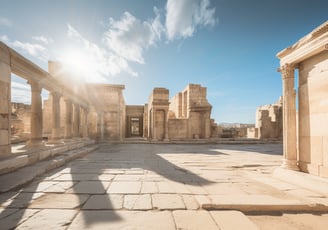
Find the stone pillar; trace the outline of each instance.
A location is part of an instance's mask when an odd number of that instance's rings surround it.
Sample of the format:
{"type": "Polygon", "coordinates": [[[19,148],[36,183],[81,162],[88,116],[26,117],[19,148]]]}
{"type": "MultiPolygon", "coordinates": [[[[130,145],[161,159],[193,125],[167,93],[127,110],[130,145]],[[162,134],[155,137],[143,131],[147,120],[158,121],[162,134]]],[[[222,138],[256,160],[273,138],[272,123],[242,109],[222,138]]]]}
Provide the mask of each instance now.
{"type": "Polygon", "coordinates": [[[76,137],[80,137],[79,136],[80,119],[80,106],[76,104],[74,104],[74,112],[73,117],[74,115],[73,122],[73,137],[78,138],[76,137]]]}
{"type": "MultiPolygon", "coordinates": [[[[0,156],[4,156],[11,153],[11,140],[10,142],[11,134],[11,123],[10,119],[11,113],[11,69],[9,63],[9,54],[4,53],[0,54],[0,93],[0,149],[0,156]]],[[[0,49],[1,53],[3,51],[0,49]]]]}
{"type": "Polygon", "coordinates": [[[283,160],[282,167],[288,169],[295,170],[299,170],[297,163],[297,145],[296,122],[296,92],[294,88],[294,67],[288,64],[282,66],[281,69],[283,84],[283,160]]]}
{"type": "Polygon", "coordinates": [[[42,144],[42,99],[41,94],[42,88],[38,82],[34,81],[30,81],[28,82],[31,86],[31,134],[30,139],[28,143],[30,145],[38,145],[42,144]]]}
{"type": "Polygon", "coordinates": [[[65,100],[66,109],[65,120],[65,138],[68,139],[72,138],[72,115],[73,111],[72,102],[70,100],[66,99],[65,100]]]}
{"type": "Polygon", "coordinates": [[[103,140],[104,138],[104,126],[103,113],[101,112],[97,112],[97,136],[99,140],[103,140]]]}
{"type": "Polygon", "coordinates": [[[61,135],[60,128],[60,100],[61,96],[60,94],[56,92],[52,92],[51,94],[52,98],[52,133],[50,142],[52,143],[56,143],[60,142],[61,135]]]}
{"type": "Polygon", "coordinates": [[[82,134],[83,138],[88,138],[88,112],[89,112],[87,108],[84,108],[83,111],[82,129],[82,134]]]}
{"type": "Polygon", "coordinates": [[[164,132],[165,132],[164,137],[164,141],[169,141],[169,139],[168,132],[169,134],[168,127],[168,110],[165,109],[164,112],[164,117],[165,121],[164,119],[165,124],[163,125],[165,125],[164,132]]]}

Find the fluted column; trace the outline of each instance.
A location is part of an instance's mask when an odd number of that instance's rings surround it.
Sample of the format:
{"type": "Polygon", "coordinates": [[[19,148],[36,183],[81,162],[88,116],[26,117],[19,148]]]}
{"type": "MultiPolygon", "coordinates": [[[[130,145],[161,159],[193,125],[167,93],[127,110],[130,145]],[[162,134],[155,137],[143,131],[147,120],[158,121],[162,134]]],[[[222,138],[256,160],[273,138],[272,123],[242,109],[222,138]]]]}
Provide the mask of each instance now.
{"type": "Polygon", "coordinates": [[[42,144],[42,99],[41,94],[42,88],[38,82],[34,81],[30,81],[28,82],[31,86],[31,134],[30,139],[28,143],[30,145],[37,145],[42,144]]]}
{"type": "Polygon", "coordinates": [[[296,122],[296,92],[294,88],[294,66],[286,64],[281,67],[282,78],[283,82],[283,160],[282,167],[293,170],[299,170],[297,163],[297,145],[296,122]]]}
{"type": "Polygon", "coordinates": [[[59,142],[61,133],[60,130],[60,99],[61,95],[60,94],[56,92],[52,92],[51,94],[52,98],[52,133],[50,142],[55,143],[59,142]]]}
{"type": "Polygon", "coordinates": [[[65,100],[66,111],[65,116],[65,139],[69,139],[72,138],[72,115],[73,111],[72,102],[70,100],[66,99],[65,100]]]}
{"type": "MultiPolygon", "coordinates": [[[[0,60],[0,90],[1,94],[0,99],[0,156],[4,156],[10,154],[11,152],[11,140],[10,142],[11,134],[10,116],[11,114],[11,70],[10,65],[0,60]]],[[[5,54],[1,54],[4,56],[1,58],[4,58],[5,54]]],[[[9,55],[7,57],[9,60],[9,55]]]]}
{"type": "Polygon", "coordinates": [[[80,120],[80,106],[76,104],[74,104],[73,123],[73,137],[79,137],[80,120]]]}

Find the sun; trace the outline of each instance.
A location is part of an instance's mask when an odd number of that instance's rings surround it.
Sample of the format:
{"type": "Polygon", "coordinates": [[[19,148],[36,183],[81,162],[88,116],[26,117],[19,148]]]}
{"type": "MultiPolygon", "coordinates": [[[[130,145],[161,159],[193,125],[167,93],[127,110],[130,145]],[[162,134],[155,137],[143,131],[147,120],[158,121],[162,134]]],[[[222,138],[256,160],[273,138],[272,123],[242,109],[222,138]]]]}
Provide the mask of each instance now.
{"type": "Polygon", "coordinates": [[[65,74],[75,81],[90,82],[98,83],[100,82],[104,82],[104,77],[100,74],[101,70],[101,66],[93,56],[93,55],[78,49],[69,49],[62,53],[59,59],[63,69],[62,69],[65,74]]]}

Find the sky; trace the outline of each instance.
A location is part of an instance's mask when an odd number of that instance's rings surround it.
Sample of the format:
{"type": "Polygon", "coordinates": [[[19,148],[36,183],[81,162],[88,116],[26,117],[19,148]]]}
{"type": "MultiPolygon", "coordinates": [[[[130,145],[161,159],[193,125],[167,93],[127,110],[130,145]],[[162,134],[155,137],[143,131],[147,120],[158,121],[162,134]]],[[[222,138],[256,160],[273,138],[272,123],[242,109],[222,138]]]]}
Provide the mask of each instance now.
{"type": "MultiPolygon", "coordinates": [[[[212,107],[212,117],[218,123],[225,122],[254,123],[256,108],[262,105],[275,103],[282,94],[281,75],[276,71],[280,64],[275,54],[296,42],[328,19],[328,1],[324,0],[173,0],[53,0],[0,0],[0,40],[45,70],[48,68],[48,60],[64,62],[74,74],[89,82],[125,85],[124,96],[127,105],[141,105],[147,102],[154,87],[163,87],[169,89],[171,97],[185,89],[189,83],[200,84],[207,88],[207,98],[212,107]]],[[[24,80],[12,74],[12,101],[30,103],[29,87],[24,80]]],[[[43,92],[43,97],[47,98],[47,93],[43,92]]]]}

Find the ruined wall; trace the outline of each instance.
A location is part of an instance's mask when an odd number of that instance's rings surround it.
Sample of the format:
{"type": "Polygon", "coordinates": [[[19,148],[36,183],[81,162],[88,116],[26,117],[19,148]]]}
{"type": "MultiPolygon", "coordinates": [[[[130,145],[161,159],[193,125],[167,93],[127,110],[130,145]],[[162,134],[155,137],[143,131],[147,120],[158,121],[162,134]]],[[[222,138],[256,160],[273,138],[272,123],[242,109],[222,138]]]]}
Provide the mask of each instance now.
{"type": "Polygon", "coordinates": [[[248,132],[247,136],[250,138],[260,138],[258,139],[267,138],[275,138],[282,139],[282,129],[283,131],[282,122],[282,98],[280,98],[279,101],[274,104],[272,104],[261,106],[257,109],[256,114],[256,120],[255,129],[249,129],[248,132]]]}
{"type": "Polygon", "coordinates": [[[169,139],[186,139],[186,138],[188,135],[188,119],[183,118],[181,119],[169,119],[168,122],[169,135],[169,139]]]}
{"type": "Polygon", "coordinates": [[[169,101],[169,92],[167,89],[163,88],[154,88],[153,92],[152,93],[149,98],[148,107],[148,138],[158,140],[163,140],[168,138],[168,124],[167,119],[168,121],[169,101]]]}
{"type": "Polygon", "coordinates": [[[308,172],[311,174],[328,177],[328,98],[328,54],[327,51],[301,62],[299,66],[299,80],[298,99],[299,103],[298,107],[299,121],[299,165],[302,171],[308,172]]]}
{"type": "Polygon", "coordinates": [[[91,117],[89,114],[89,120],[91,124],[97,124],[95,129],[93,125],[90,129],[90,124],[88,131],[92,136],[100,137],[102,129],[103,135],[104,140],[120,140],[125,137],[125,128],[126,119],[125,102],[122,91],[125,87],[122,85],[98,84],[89,84],[86,86],[90,102],[90,104],[94,105],[93,111],[91,113],[91,117]],[[100,118],[98,112],[98,111],[102,111],[100,118]],[[100,127],[100,123],[102,123],[104,127],[100,127]]]}
{"type": "Polygon", "coordinates": [[[30,131],[31,110],[31,106],[26,104],[12,102],[11,105],[12,109],[11,124],[11,134],[14,135],[23,135],[26,137],[29,135],[30,131]]]}

